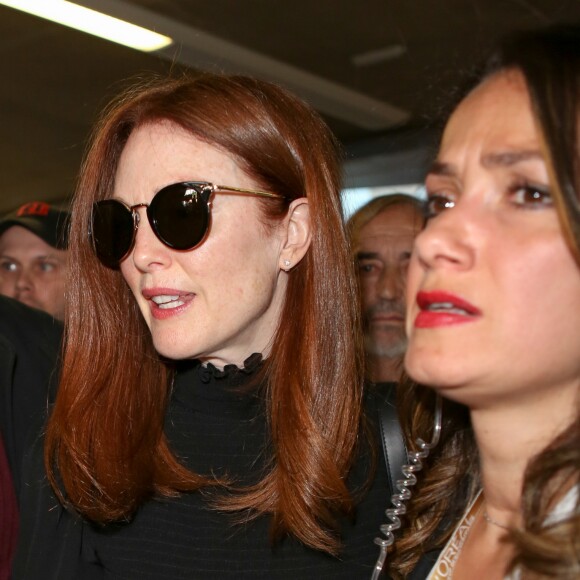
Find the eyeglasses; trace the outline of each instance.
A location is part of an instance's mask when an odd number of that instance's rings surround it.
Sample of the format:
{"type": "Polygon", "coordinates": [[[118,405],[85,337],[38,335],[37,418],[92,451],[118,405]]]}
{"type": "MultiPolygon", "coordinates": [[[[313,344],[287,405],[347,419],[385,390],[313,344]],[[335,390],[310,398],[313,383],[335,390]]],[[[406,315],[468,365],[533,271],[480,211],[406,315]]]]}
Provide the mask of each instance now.
{"type": "Polygon", "coordinates": [[[97,257],[107,266],[116,268],[131,251],[134,245],[140,218],[137,209],[145,207],[150,226],[159,240],[168,247],[178,250],[190,250],[201,244],[205,239],[209,230],[211,219],[210,211],[212,194],[216,192],[234,192],[269,198],[286,198],[280,194],[194,181],[178,183],[166,186],[156,193],[150,204],[142,203],[130,206],[118,200],[109,199],[96,202],[93,206],[90,234],[97,257]]]}

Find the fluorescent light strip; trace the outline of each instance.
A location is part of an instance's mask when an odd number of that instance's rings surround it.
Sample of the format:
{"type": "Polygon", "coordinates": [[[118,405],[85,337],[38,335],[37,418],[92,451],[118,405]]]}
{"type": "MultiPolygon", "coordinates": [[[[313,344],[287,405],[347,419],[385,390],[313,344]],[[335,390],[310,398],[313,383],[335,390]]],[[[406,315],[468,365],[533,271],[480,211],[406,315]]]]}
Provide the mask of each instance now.
{"type": "Polygon", "coordinates": [[[91,34],[132,48],[146,52],[156,51],[169,45],[173,42],[171,38],[121,20],[64,0],[0,0],[0,4],[91,34]]]}

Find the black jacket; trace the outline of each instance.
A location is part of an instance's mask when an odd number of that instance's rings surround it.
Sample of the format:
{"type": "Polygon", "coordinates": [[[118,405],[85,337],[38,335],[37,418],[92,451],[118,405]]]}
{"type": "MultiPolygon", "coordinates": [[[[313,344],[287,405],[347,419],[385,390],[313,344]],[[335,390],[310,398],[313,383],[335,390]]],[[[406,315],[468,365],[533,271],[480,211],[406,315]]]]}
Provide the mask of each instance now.
{"type": "Polygon", "coordinates": [[[47,314],[30,308],[0,295],[0,580],[9,578],[10,561],[15,547],[18,518],[15,491],[19,494],[21,490],[21,471],[23,459],[42,428],[46,417],[47,398],[51,383],[56,384],[56,363],[61,341],[61,325],[47,314]]]}
{"type": "Polygon", "coordinates": [[[5,296],[0,296],[0,425],[17,492],[20,488],[21,461],[33,436],[38,435],[46,420],[48,395],[49,390],[55,390],[58,378],[57,361],[61,348],[62,324],[44,312],[26,306],[5,296]]]}

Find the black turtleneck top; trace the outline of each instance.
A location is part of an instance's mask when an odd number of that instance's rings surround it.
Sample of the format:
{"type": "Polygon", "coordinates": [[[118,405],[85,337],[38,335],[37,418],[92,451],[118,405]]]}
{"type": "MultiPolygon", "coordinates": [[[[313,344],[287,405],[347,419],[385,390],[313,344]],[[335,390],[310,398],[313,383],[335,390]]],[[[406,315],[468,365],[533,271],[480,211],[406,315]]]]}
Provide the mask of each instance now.
{"type": "MultiPolygon", "coordinates": [[[[369,578],[378,552],[373,540],[378,534],[390,496],[380,449],[377,454],[377,470],[370,488],[357,508],[355,523],[344,521],[342,538],[345,547],[339,559],[308,548],[292,538],[286,538],[272,546],[269,537],[270,518],[262,517],[245,524],[234,523],[232,516],[211,508],[201,492],[188,493],[172,499],[152,500],[141,506],[131,523],[99,528],[73,517],[59,506],[46,486],[31,480],[27,496],[23,500],[23,527],[14,578],[30,580],[107,579],[251,579],[342,578],[346,579],[369,578]]],[[[253,385],[260,362],[260,355],[252,355],[241,370],[232,365],[221,371],[210,365],[205,367],[196,362],[183,364],[177,373],[166,418],[165,432],[172,449],[184,465],[198,474],[223,476],[243,485],[254,483],[262,477],[267,458],[268,438],[260,385],[253,385]]],[[[366,480],[370,469],[368,452],[362,452],[350,478],[352,489],[360,489],[366,480]]]]}

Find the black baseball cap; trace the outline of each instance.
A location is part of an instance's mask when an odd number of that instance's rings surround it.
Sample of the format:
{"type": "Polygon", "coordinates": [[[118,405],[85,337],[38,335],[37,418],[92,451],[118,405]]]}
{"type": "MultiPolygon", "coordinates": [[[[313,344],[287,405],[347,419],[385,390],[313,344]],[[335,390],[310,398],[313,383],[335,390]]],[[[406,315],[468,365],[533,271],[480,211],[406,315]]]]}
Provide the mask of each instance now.
{"type": "Polygon", "coordinates": [[[67,249],[68,245],[68,234],[70,218],[70,212],[56,207],[48,203],[37,201],[27,203],[0,219],[0,235],[13,226],[20,226],[25,228],[40,238],[53,247],[62,250],[67,249]]]}

